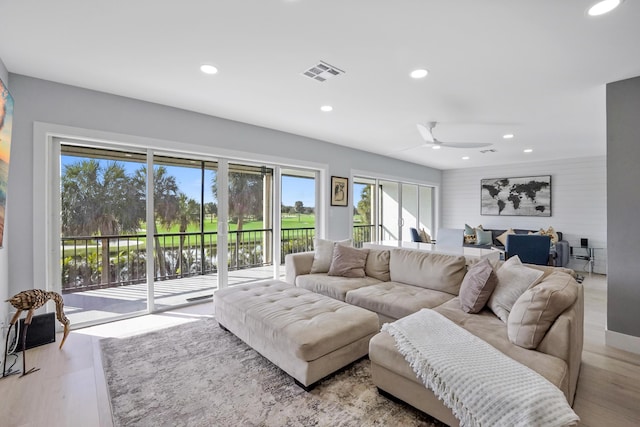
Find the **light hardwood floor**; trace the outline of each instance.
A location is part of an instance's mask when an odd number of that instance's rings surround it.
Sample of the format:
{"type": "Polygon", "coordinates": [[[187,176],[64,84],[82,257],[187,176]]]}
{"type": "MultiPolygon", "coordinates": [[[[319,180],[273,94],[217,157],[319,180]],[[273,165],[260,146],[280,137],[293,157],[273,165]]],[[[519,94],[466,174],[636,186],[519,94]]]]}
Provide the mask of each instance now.
{"type": "MultiPolygon", "coordinates": [[[[74,331],[70,335],[61,351],[53,344],[27,351],[27,369],[33,366],[41,367],[40,371],[22,378],[14,375],[0,380],[0,425],[8,427],[17,426],[39,427],[44,426],[112,426],[111,417],[97,341],[104,337],[121,337],[134,335],[212,316],[213,307],[210,302],[159,314],[150,315],[74,331]]],[[[574,408],[582,420],[581,426],[640,426],[640,355],[604,346],[604,327],[606,320],[606,276],[594,275],[585,279],[585,338],[583,359],[574,408]]]]}

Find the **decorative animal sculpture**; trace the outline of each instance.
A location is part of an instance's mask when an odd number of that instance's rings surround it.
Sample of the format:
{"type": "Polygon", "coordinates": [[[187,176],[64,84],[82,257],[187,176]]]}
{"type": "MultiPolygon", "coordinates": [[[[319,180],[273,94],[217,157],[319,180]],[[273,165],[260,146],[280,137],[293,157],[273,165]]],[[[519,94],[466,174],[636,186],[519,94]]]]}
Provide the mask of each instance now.
{"type": "MultiPolygon", "coordinates": [[[[59,347],[61,349],[69,333],[70,321],[65,315],[63,309],[64,305],[63,300],[61,295],[55,292],[35,289],[23,291],[5,301],[10,303],[17,311],[10,322],[9,331],[13,325],[18,322],[20,315],[23,310],[28,310],[24,323],[24,330],[22,343],[23,359],[23,376],[39,370],[39,368],[33,368],[26,372],[25,352],[27,331],[30,324],[35,310],[45,305],[48,300],[53,300],[56,305],[56,317],[61,322],[64,327],[64,334],[59,347]]],[[[5,352],[3,370],[3,376],[5,376],[4,368],[6,365],[6,350],[5,352]]],[[[6,338],[5,350],[8,344],[9,333],[8,331],[6,338]]]]}

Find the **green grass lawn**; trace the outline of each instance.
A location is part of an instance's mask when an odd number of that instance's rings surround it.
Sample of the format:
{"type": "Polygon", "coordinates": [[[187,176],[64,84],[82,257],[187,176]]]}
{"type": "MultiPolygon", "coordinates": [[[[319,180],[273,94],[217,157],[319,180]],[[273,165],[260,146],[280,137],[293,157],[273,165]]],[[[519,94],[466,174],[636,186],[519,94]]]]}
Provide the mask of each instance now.
{"type": "MultiPolygon", "coordinates": [[[[282,214],[282,229],[315,228],[315,214],[282,214]]],[[[146,241],[142,238],[137,245],[135,239],[129,239],[131,245],[128,248],[125,241],[121,241],[120,251],[124,251],[137,249],[144,250],[146,247],[146,241]]],[[[243,223],[243,231],[259,230],[264,228],[264,223],[261,221],[249,221],[243,223]]],[[[157,230],[158,234],[175,234],[179,233],[179,225],[176,224],[169,228],[158,225],[157,230]]],[[[217,232],[217,219],[212,220],[206,219],[204,225],[204,229],[205,233],[217,232]]],[[[172,239],[168,238],[164,239],[160,237],[161,245],[165,247],[178,246],[179,240],[177,236],[172,239]]],[[[192,235],[185,241],[185,245],[200,245],[200,235],[192,235]]],[[[63,250],[63,257],[72,256],[75,252],[68,243],[63,250]]],[[[187,233],[198,233],[200,230],[197,224],[192,224],[187,227],[187,233]]],[[[117,254],[118,248],[113,240],[110,244],[110,253],[113,255],[117,254]]],[[[77,253],[85,253],[84,245],[84,241],[78,241],[77,253]]],[[[217,235],[209,237],[205,237],[206,244],[217,242],[217,235]]],[[[95,242],[87,248],[87,253],[95,253],[96,249],[95,242]]],[[[237,223],[229,223],[229,232],[237,231],[237,223]]],[[[141,229],[137,234],[144,237],[146,231],[146,224],[142,224],[141,229]]],[[[229,236],[229,242],[234,242],[236,237],[235,232],[229,236]]]]}

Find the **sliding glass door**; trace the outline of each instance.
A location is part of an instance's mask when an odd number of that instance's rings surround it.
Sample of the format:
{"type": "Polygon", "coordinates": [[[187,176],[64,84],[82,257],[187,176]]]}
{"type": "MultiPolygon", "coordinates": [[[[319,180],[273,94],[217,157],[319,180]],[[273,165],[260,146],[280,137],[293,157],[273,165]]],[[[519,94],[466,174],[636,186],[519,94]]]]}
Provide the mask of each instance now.
{"type": "Polygon", "coordinates": [[[61,225],[60,236],[61,290],[64,300],[66,313],[73,324],[108,320],[130,314],[147,310],[146,264],[147,256],[144,226],[145,208],[146,155],[139,152],[102,149],[62,143],[60,151],[60,187],[61,225]]]}
{"type": "Polygon", "coordinates": [[[423,229],[432,236],[434,220],[434,188],[430,186],[389,180],[361,177],[354,177],[353,234],[354,244],[361,246],[363,242],[389,240],[412,241],[411,227],[419,231],[423,229]]]}

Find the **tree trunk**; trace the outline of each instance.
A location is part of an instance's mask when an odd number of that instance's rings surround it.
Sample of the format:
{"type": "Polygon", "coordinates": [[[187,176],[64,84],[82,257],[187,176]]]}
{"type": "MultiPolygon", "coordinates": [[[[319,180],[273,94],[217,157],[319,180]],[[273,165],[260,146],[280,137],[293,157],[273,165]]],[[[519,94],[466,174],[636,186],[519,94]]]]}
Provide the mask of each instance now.
{"type": "Polygon", "coordinates": [[[106,285],[110,283],[110,269],[109,246],[109,238],[101,238],[102,253],[101,260],[102,264],[101,279],[101,284],[106,285]]]}
{"type": "MultiPolygon", "coordinates": [[[[184,243],[185,237],[182,233],[186,232],[186,224],[183,228],[182,224],[179,230],[181,234],[180,233],[179,242],[179,267],[180,273],[184,278],[185,274],[185,273],[184,269],[186,265],[186,260],[184,256],[184,243]]],[[[186,272],[189,273],[189,271],[186,272]]]]}
{"type": "Polygon", "coordinates": [[[156,264],[158,267],[159,272],[158,275],[160,280],[164,280],[166,277],[166,266],[165,262],[164,251],[160,244],[160,240],[158,235],[157,237],[157,231],[156,226],[154,221],[153,228],[154,240],[155,244],[156,264]]]}

